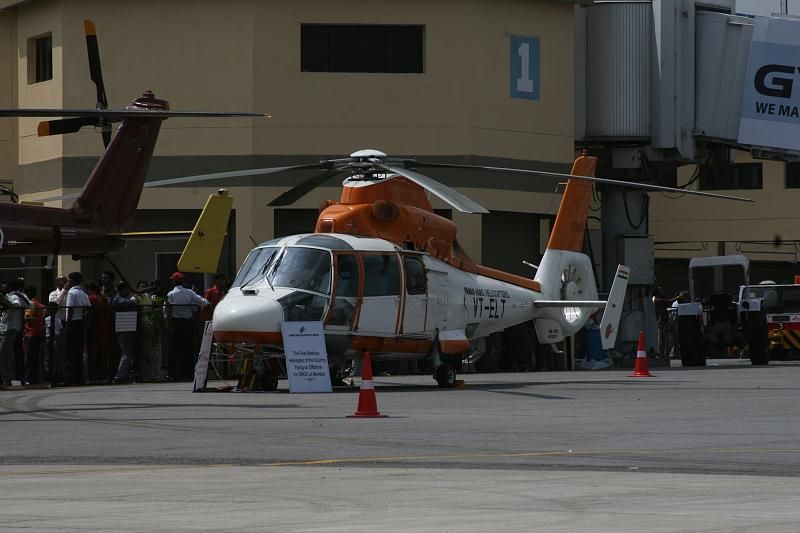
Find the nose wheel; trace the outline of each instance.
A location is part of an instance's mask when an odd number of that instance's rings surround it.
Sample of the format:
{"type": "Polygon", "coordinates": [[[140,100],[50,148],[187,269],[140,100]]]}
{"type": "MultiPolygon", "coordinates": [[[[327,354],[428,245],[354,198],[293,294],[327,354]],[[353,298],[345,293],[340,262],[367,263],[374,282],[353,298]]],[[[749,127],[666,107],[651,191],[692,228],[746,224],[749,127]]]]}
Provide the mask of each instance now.
{"type": "Polygon", "coordinates": [[[451,366],[446,364],[442,364],[435,369],[433,377],[441,388],[453,388],[456,384],[456,370],[451,366]]]}

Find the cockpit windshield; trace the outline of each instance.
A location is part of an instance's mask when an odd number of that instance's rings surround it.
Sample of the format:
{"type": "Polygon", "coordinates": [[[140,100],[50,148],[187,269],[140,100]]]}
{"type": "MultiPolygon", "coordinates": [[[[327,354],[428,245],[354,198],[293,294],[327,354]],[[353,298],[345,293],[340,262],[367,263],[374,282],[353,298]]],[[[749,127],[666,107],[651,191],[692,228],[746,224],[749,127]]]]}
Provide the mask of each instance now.
{"type": "Polygon", "coordinates": [[[330,295],[331,269],[331,255],[329,251],[311,248],[295,247],[287,247],[282,254],[276,257],[274,264],[268,274],[268,281],[271,286],[306,290],[330,295]]]}
{"type": "Polygon", "coordinates": [[[237,275],[233,281],[230,287],[238,287],[248,285],[260,280],[265,272],[265,267],[280,248],[271,246],[256,249],[250,252],[237,275]]]}

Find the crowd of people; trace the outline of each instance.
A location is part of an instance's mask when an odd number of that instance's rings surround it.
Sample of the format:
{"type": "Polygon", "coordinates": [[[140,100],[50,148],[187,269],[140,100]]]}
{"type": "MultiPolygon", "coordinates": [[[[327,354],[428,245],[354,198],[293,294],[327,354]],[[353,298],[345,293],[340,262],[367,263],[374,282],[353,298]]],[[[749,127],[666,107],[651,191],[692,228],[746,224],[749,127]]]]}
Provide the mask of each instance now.
{"type": "Polygon", "coordinates": [[[215,274],[212,285],[202,296],[187,286],[185,274],[176,272],[169,277],[174,288],[167,293],[159,280],[138,282],[134,289],[125,281],[116,281],[115,272],[107,271],[102,273],[98,281],[85,281],[79,271],[56,277],[56,287],[42,303],[35,286],[24,286],[23,279],[11,278],[0,284],[0,383],[4,389],[19,385],[74,385],[112,383],[123,384],[139,381],[190,381],[193,376],[203,322],[211,319],[214,308],[227,291],[227,278],[221,274],[215,274]]]}

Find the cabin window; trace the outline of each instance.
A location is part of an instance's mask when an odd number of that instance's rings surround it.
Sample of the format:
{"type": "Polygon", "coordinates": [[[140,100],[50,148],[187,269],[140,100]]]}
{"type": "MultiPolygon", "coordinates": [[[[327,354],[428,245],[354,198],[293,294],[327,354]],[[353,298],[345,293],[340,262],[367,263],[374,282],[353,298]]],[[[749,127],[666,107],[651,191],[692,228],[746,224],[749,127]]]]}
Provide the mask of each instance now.
{"type": "Polygon", "coordinates": [[[404,263],[405,271],[406,293],[410,295],[414,295],[425,294],[426,290],[426,281],[424,267],[422,261],[416,257],[405,256],[403,259],[404,263]]]}
{"type": "Polygon", "coordinates": [[[355,255],[347,254],[343,254],[337,256],[337,278],[336,297],[356,297],[359,282],[358,269],[358,264],[355,255]]]}
{"type": "Polygon", "coordinates": [[[336,256],[337,273],[334,304],[331,309],[327,323],[330,325],[351,326],[355,314],[355,299],[358,293],[359,275],[359,269],[357,259],[354,254],[340,254],[336,256]]]}
{"type": "Polygon", "coordinates": [[[364,255],[362,258],[364,266],[365,280],[364,297],[387,296],[400,295],[400,269],[396,255],[386,255],[364,255]]]}

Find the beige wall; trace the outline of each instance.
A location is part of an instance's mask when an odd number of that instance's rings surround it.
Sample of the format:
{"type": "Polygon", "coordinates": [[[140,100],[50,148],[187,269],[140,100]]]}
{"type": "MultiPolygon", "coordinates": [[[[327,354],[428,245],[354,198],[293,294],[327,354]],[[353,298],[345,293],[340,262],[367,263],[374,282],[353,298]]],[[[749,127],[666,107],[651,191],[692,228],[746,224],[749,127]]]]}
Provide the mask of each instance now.
{"type": "MultiPolygon", "coordinates": [[[[573,160],[573,6],[547,0],[411,0],[399,2],[355,0],[254,1],[173,0],[128,2],[104,0],[39,0],[26,2],[8,12],[17,14],[17,48],[23,52],[28,38],[51,30],[53,35],[54,80],[31,86],[21,74],[18,84],[20,106],[93,108],[96,95],[88,74],[82,20],[90,17],[97,25],[106,89],[111,107],[120,107],[150,88],[176,110],[255,111],[272,113],[273,119],[171,119],[164,123],[155,156],[236,155],[344,155],[365,147],[400,155],[475,155],[566,164],[573,160]],[[371,74],[305,73],[300,71],[300,24],[319,23],[425,24],[425,72],[421,74],[371,74]],[[541,38],[541,96],[539,101],[509,98],[509,33],[541,38]]],[[[237,210],[236,256],[243,258],[252,243],[272,237],[273,212],[265,205],[286,187],[232,188],[237,210]]],[[[23,164],[60,157],[99,156],[103,152],[100,137],[91,127],[71,136],[35,139],[35,120],[23,121],[19,158],[23,164]]],[[[555,195],[472,188],[463,191],[491,209],[549,213],[559,205],[555,195]]],[[[144,192],[140,207],[173,209],[200,208],[212,188],[180,188],[144,192]]],[[[472,257],[480,258],[480,216],[459,214],[460,238],[472,257]]],[[[294,207],[317,207],[322,200],[339,197],[337,187],[316,190],[294,207]]],[[[22,57],[17,72],[28,69],[22,57]]]]}
{"type": "MultiPolygon", "coordinates": [[[[710,191],[753,199],[754,203],[746,203],[686,196],[672,200],[660,194],[651,194],[651,232],[657,241],[696,241],[700,247],[707,247],[693,252],[682,251],[674,252],[668,249],[673,247],[688,248],[684,245],[658,246],[657,257],[688,257],[717,255],[717,241],[726,240],[726,253],[737,253],[737,243],[744,241],[772,241],[777,235],[784,241],[800,240],[800,189],[785,189],[785,168],[783,163],[774,161],[754,160],[745,152],[736,152],[736,163],[761,162],[763,167],[763,189],[754,190],[710,191]]],[[[794,260],[783,254],[771,254],[766,252],[791,252],[795,245],[778,247],[744,244],[744,252],[759,251],[759,253],[746,253],[751,259],[766,260],[794,260]]],[[[693,164],[680,168],[679,183],[686,183],[696,168],[693,164]]]]}
{"type": "MultiPolygon", "coordinates": [[[[14,12],[6,12],[0,11],[0,74],[0,108],[11,108],[16,107],[16,75],[15,66],[17,61],[15,44],[16,36],[16,21],[14,12]]],[[[0,180],[13,179],[17,173],[17,120],[9,118],[0,119],[0,180]]]]}

